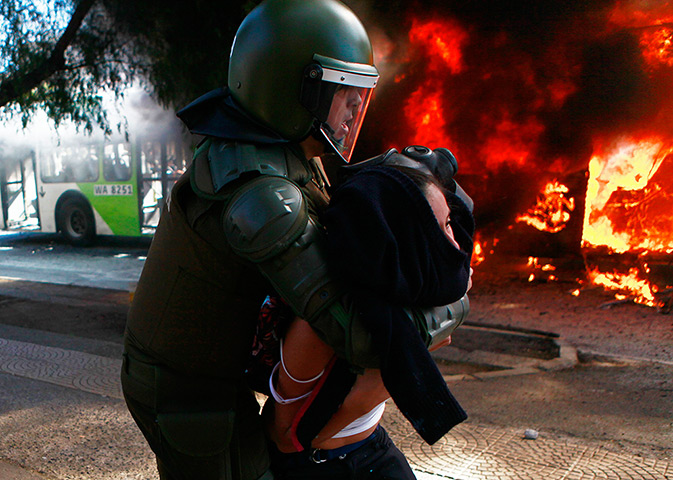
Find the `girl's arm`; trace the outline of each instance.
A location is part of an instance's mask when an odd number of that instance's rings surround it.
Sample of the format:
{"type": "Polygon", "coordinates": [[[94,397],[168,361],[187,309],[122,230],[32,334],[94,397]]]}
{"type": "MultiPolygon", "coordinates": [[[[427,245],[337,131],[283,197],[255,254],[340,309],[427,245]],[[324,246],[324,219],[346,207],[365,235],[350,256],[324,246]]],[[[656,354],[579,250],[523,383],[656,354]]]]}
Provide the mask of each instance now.
{"type": "MultiPolygon", "coordinates": [[[[308,323],[302,319],[297,318],[290,325],[284,338],[282,348],[284,365],[279,366],[277,379],[274,383],[277,393],[286,400],[302,396],[311,391],[318,382],[319,378],[306,383],[304,381],[312,379],[321,373],[334,354],[333,350],[317,336],[308,323]]],[[[338,411],[329,421],[317,437],[319,443],[329,442],[332,436],[353,421],[368,412],[377,405],[388,398],[378,370],[366,370],[364,375],[359,376],[353,388],[338,411]]],[[[289,436],[292,421],[303,404],[303,399],[292,403],[282,404],[273,401],[273,415],[265,408],[268,430],[271,438],[280,450],[286,452],[295,451],[289,436]]],[[[334,439],[334,443],[349,444],[350,440],[334,439]]],[[[336,448],[332,446],[323,448],[336,448]]]]}

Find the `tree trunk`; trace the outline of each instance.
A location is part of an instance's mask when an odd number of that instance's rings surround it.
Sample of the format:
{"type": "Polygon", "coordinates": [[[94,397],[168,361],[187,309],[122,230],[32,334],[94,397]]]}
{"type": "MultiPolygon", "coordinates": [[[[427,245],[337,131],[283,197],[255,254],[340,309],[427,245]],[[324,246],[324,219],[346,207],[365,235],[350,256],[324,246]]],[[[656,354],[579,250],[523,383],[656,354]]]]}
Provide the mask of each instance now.
{"type": "Polygon", "coordinates": [[[48,79],[56,72],[65,67],[65,51],[75,38],[80,27],[83,21],[97,0],[81,0],[77,6],[67,26],[62,35],[56,43],[51,53],[47,59],[32,70],[27,72],[17,72],[5,80],[0,85],[0,107],[3,107],[32,90],[48,79]]]}

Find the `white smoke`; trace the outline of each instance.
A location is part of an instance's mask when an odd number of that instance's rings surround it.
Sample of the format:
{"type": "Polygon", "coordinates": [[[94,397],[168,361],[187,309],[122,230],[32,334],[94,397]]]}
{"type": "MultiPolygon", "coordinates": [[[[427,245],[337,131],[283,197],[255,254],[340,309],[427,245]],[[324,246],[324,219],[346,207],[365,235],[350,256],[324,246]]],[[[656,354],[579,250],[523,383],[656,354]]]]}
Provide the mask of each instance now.
{"type": "Polygon", "coordinates": [[[108,116],[109,124],[113,131],[112,135],[107,137],[102,129],[96,126],[90,134],[71,122],[64,122],[56,128],[44,111],[38,111],[32,116],[28,125],[24,128],[18,115],[2,119],[0,126],[0,161],[24,155],[32,150],[48,147],[75,145],[79,143],[96,143],[111,140],[119,141],[127,136],[132,141],[139,138],[157,139],[164,138],[174,138],[182,134],[181,125],[174,111],[163,108],[154,101],[149,94],[139,87],[133,86],[126,90],[122,99],[118,100],[109,95],[103,94],[103,103],[108,116]]]}

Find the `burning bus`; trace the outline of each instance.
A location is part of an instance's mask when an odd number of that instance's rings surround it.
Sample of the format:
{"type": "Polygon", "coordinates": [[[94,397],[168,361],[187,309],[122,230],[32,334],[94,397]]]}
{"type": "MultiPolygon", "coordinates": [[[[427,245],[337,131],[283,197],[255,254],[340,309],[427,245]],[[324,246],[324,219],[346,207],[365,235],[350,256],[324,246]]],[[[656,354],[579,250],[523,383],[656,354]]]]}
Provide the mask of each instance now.
{"type": "Polygon", "coordinates": [[[361,138],[368,155],[392,146],[399,149],[411,144],[450,148],[459,160],[458,182],[474,197],[479,234],[475,248],[475,263],[489,262],[489,256],[513,252],[529,262],[532,278],[556,279],[554,260],[573,255],[585,266],[581,286],[602,286],[613,290],[620,298],[670,310],[673,281],[673,43],[673,5],[669,2],[640,1],[576,2],[441,2],[429,0],[396,15],[405,20],[404,38],[383,30],[374,36],[379,65],[390,80],[379,85],[361,138]]]}

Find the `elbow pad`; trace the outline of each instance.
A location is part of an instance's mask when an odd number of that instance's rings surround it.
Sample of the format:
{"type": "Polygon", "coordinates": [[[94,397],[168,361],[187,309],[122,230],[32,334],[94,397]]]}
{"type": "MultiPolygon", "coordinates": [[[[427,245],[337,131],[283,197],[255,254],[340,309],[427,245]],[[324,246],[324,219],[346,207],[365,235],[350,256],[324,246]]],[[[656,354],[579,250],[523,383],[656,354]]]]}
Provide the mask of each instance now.
{"type": "Polygon", "coordinates": [[[291,305],[296,314],[310,321],[319,312],[337,298],[337,288],[329,277],[324,250],[324,233],[309,215],[305,199],[298,186],[284,177],[262,175],[247,183],[235,192],[223,215],[223,224],[228,243],[237,255],[256,264],[262,273],[272,284],[280,296],[291,305]]]}

